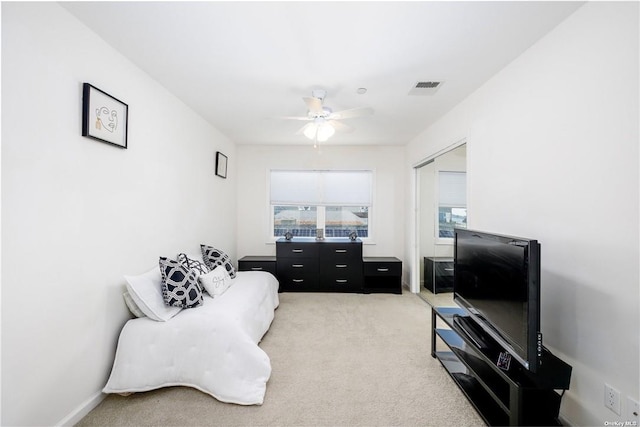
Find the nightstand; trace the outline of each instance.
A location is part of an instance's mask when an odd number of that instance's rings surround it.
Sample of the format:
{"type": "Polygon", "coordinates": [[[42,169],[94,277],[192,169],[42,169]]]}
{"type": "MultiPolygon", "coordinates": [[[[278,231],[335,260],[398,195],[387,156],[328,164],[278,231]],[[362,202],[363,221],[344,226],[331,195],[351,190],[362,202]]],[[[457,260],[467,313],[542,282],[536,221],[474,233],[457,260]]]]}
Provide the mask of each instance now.
{"type": "Polygon", "coordinates": [[[433,293],[436,294],[440,292],[449,292],[453,290],[454,259],[450,257],[424,257],[424,287],[433,293]]]}
{"type": "Polygon", "coordinates": [[[402,273],[402,261],[394,257],[364,257],[364,282],[363,293],[389,293],[402,294],[402,289],[401,281],[402,273]]]}
{"type": "Polygon", "coordinates": [[[246,256],[238,260],[238,271],[265,271],[270,273],[276,276],[276,256],[246,256]]]}

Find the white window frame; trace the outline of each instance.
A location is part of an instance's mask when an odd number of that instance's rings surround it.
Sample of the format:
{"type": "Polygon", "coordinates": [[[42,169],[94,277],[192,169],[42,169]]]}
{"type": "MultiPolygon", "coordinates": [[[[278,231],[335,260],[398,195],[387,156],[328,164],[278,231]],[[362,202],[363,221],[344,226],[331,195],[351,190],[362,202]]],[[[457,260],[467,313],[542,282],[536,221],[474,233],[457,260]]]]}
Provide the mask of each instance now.
{"type": "MultiPolygon", "coordinates": [[[[330,170],[328,169],[316,170],[311,171],[332,172],[371,172],[371,200],[368,211],[368,237],[359,237],[363,244],[374,244],[373,220],[375,209],[375,202],[376,174],[374,169],[342,169],[330,170]]],[[[266,171],[267,193],[267,214],[268,220],[267,243],[272,243],[284,236],[273,236],[274,224],[274,206],[281,206],[271,204],[271,172],[275,170],[300,171],[310,171],[310,169],[269,169],[266,171]]],[[[314,205],[302,204],[301,206],[314,206],[317,211],[317,228],[322,228],[323,232],[326,228],[326,206],[320,205],[314,205]]],[[[361,205],[351,205],[345,204],[344,207],[357,206],[361,205]]]]}

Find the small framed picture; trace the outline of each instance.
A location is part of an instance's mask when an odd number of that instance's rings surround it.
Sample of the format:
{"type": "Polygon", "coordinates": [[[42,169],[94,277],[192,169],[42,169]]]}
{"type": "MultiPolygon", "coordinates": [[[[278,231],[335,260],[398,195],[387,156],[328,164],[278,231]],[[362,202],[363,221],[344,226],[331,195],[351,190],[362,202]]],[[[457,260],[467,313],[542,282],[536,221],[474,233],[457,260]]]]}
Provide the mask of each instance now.
{"type": "Polygon", "coordinates": [[[216,155],[216,168],[215,166],[216,175],[226,179],[227,176],[227,165],[228,161],[227,156],[220,152],[217,152],[216,155]]]}
{"type": "Polygon", "coordinates": [[[97,88],[88,83],[83,83],[83,106],[82,135],[87,137],[126,149],[127,145],[128,111],[128,105],[97,88]]]}

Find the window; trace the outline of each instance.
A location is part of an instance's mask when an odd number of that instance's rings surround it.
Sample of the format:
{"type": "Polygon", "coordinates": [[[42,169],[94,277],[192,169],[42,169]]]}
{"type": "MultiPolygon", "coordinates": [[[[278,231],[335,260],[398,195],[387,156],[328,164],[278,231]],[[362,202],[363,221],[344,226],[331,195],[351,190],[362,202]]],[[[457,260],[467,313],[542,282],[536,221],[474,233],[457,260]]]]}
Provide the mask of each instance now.
{"type": "Polygon", "coordinates": [[[467,224],[466,193],[466,172],[458,172],[440,171],[438,174],[438,204],[437,227],[437,238],[452,239],[454,236],[454,228],[466,228],[467,224]]]}
{"type": "Polygon", "coordinates": [[[335,206],[325,207],[325,237],[347,237],[352,231],[356,231],[359,237],[366,239],[369,235],[368,225],[369,211],[369,206],[356,206],[358,207],[343,206],[337,207],[335,206]]]}
{"type": "Polygon", "coordinates": [[[306,237],[311,237],[316,236],[317,222],[317,207],[305,206],[272,205],[273,219],[273,236],[282,236],[288,231],[292,232],[295,236],[306,237]]]}
{"type": "Polygon", "coordinates": [[[278,237],[289,231],[295,236],[314,237],[317,229],[323,229],[325,237],[346,237],[354,230],[361,239],[370,237],[369,221],[372,201],[372,171],[285,171],[279,170],[270,172],[270,200],[273,237],[278,237]]]}

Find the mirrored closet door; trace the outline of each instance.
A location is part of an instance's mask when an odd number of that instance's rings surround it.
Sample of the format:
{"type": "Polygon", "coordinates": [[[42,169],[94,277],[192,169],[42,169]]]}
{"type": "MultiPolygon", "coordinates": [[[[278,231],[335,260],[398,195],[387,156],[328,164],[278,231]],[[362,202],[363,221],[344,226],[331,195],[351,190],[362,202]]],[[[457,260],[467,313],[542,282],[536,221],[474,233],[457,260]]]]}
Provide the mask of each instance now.
{"type": "Polygon", "coordinates": [[[419,265],[420,296],[433,306],[449,306],[454,304],[452,291],[453,281],[453,240],[455,227],[466,227],[467,222],[466,189],[466,144],[462,144],[444,153],[424,161],[416,167],[417,209],[416,225],[417,255],[416,265],[419,265]]]}

